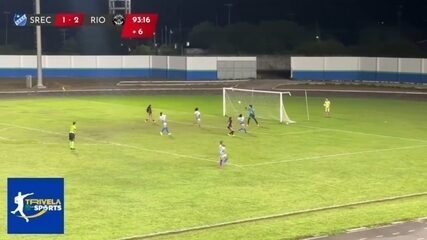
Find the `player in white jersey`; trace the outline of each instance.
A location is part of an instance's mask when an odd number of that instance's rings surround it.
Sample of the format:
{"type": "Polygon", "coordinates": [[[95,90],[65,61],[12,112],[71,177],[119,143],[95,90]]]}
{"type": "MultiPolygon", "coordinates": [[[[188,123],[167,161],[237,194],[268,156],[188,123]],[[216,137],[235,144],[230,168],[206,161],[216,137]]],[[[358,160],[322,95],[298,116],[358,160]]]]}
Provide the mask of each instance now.
{"type": "Polygon", "coordinates": [[[219,148],[219,163],[221,168],[225,167],[224,166],[228,161],[228,157],[225,145],[224,145],[223,141],[220,141],[219,148]]]}
{"type": "Polygon", "coordinates": [[[237,119],[239,123],[240,127],[239,132],[243,132],[242,131],[246,133],[247,133],[245,119],[246,118],[242,115],[244,114],[240,114],[238,118],[237,119]]]}
{"type": "Polygon", "coordinates": [[[160,113],[160,120],[162,123],[162,128],[160,132],[160,135],[163,135],[165,131],[168,135],[171,135],[171,133],[170,133],[168,128],[167,119],[166,115],[161,112],[160,113]]]}
{"type": "Polygon", "coordinates": [[[200,128],[201,126],[201,111],[200,113],[199,108],[196,107],[195,110],[194,115],[195,119],[195,123],[193,124],[197,124],[200,128]]]}

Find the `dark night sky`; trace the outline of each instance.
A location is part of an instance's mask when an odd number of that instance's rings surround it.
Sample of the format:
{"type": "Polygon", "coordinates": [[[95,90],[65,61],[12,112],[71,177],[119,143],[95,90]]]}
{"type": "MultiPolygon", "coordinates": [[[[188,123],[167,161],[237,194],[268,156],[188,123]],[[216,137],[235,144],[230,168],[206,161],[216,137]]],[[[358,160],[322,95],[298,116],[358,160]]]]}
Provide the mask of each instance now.
{"type": "MultiPolygon", "coordinates": [[[[403,21],[422,27],[427,28],[427,1],[423,0],[302,0],[184,0],[133,0],[133,12],[158,12],[161,16],[161,24],[176,25],[179,19],[181,8],[183,15],[183,23],[187,28],[199,22],[207,20],[224,24],[226,20],[226,10],[224,3],[234,3],[233,12],[233,22],[240,21],[257,22],[263,20],[293,19],[303,24],[313,24],[317,18],[324,27],[342,27],[358,25],[383,20],[391,25],[397,21],[398,6],[403,4],[403,21]]],[[[61,11],[80,11],[88,13],[98,13],[103,14],[107,12],[107,0],[41,0],[43,13],[53,13],[61,11]]],[[[1,0],[0,7],[0,14],[6,10],[13,12],[32,12],[32,0],[1,0]]]]}
{"type": "MultiPolygon", "coordinates": [[[[233,3],[232,14],[232,23],[241,21],[255,23],[265,20],[293,20],[304,26],[313,27],[318,23],[319,28],[323,31],[335,34],[345,41],[354,38],[353,34],[364,27],[377,24],[382,21],[389,26],[397,26],[399,6],[401,7],[403,26],[414,26],[421,30],[423,38],[427,38],[427,0],[132,0],[133,12],[156,12],[160,14],[159,28],[165,25],[170,27],[177,28],[181,19],[184,32],[188,32],[192,26],[204,21],[210,21],[219,25],[225,25],[227,21],[227,10],[224,3],[233,3]]],[[[80,12],[96,14],[108,14],[108,0],[41,0],[42,6],[42,13],[71,12],[80,12]]],[[[4,10],[14,13],[33,13],[33,0],[0,0],[0,34],[4,33],[5,19],[4,10]]],[[[53,34],[49,37],[59,37],[53,34]]]]}

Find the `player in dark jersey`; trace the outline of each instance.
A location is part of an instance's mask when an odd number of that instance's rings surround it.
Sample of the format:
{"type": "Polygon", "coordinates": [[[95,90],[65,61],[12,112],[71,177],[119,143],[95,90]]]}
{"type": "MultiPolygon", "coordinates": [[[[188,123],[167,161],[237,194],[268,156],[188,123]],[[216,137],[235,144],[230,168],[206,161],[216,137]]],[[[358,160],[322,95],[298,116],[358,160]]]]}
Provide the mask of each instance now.
{"type": "Polygon", "coordinates": [[[71,126],[70,125],[69,136],[69,146],[71,150],[75,150],[75,136],[77,128],[76,126],[76,122],[73,122],[71,126]]]}
{"type": "Polygon", "coordinates": [[[233,121],[232,118],[233,117],[229,117],[227,124],[227,128],[230,132],[227,134],[230,136],[234,136],[234,132],[235,132],[232,126],[233,121]]]}
{"type": "Polygon", "coordinates": [[[145,122],[152,121],[150,122],[155,122],[154,118],[153,120],[152,112],[152,108],[151,104],[149,105],[148,106],[146,110],[147,116],[147,117],[145,121],[145,122]]]}

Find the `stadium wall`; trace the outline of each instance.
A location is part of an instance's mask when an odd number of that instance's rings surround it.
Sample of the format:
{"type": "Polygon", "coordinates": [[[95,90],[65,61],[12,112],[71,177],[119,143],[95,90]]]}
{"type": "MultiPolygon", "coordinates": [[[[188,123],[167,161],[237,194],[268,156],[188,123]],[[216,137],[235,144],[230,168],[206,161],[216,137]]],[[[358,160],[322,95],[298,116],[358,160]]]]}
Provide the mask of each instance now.
{"type": "MultiPolygon", "coordinates": [[[[43,72],[45,77],[69,77],[124,78],[129,77],[148,78],[192,80],[244,79],[251,78],[256,78],[256,57],[189,57],[167,56],[43,56],[43,72]],[[232,65],[232,71],[238,74],[226,76],[219,74],[222,70],[218,68],[218,61],[226,61],[232,65]]],[[[7,78],[23,78],[27,75],[36,76],[36,56],[0,55],[0,77],[7,78]]]]}
{"type": "Polygon", "coordinates": [[[411,58],[383,58],[361,57],[291,57],[291,78],[297,80],[317,80],[328,81],[332,80],[349,81],[370,81],[393,82],[418,83],[427,83],[427,59],[411,58]]]}

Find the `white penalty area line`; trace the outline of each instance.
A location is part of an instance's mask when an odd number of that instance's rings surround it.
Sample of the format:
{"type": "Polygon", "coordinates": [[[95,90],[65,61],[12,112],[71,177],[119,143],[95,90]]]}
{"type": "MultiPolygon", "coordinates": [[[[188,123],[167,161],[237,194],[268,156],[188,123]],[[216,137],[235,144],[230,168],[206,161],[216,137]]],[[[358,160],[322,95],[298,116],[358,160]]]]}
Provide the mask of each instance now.
{"type": "Polygon", "coordinates": [[[4,137],[2,137],[0,135],[0,140],[6,141],[10,141],[12,140],[4,137]]]}
{"type": "Polygon", "coordinates": [[[304,161],[315,160],[319,160],[328,158],[339,157],[356,155],[374,153],[403,150],[412,149],[422,148],[427,147],[427,145],[417,145],[413,146],[410,146],[393,148],[379,149],[363,151],[353,152],[342,153],[327,155],[323,155],[310,157],[306,157],[294,159],[280,161],[266,162],[255,164],[243,165],[239,165],[242,167],[250,167],[261,166],[278,164],[285,163],[304,161]]]}
{"type": "Polygon", "coordinates": [[[317,127],[304,125],[299,125],[299,126],[312,129],[316,129],[328,131],[342,132],[344,133],[362,135],[372,136],[386,138],[391,138],[408,141],[414,141],[423,143],[427,143],[427,140],[411,138],[402,137],[385,135],[380,134],[370,133],[361,132],[357,131],[345,130],[330,128],[317,127]]]}
{"type": "MultiPolygon", "coordinates": [[[[309,130],[299,131],[295,131],[279,133],[270,133],[258,131],[253,131],[249,129],[257,128],[258,127],[254,126],[250,128],[246,128],[248,134],[253,134],[257,135],[257,134],[274,136],[278,136],[297,135],[310,133],[323,132],[329,131],[330,130],[322,129],[309,130]]],[[[201,129],[205,128],[214,129],[220,129],[226,131],[228,131],[226,127],[221,127],[203,124],[203,120],[201,124],[201,129]]],[[[196,126],[198,125],[194,123],[175,121],[167,121],[169,122],[178,124],[183,125],[192,126],[196,126]]],[[[237,130],[234,132],[238,132],[238,129],[236,128],[237,130]]],[[[262,129],[262,125],[261,127],[260,128],[262,129]]]]}
{"type": "Polygon", "coordinates": [[[352,207],[356,207],[366,205],[393,201],[406,199],[411,198],[427,196],[427,192],[420,192],[406,195],[396,196],[379,199],[370,200],[350,203],[347,204],[335,205],[324,207],[301,210],[283,213],[243,219],[213,224],[204,225],[180,229],[161,232],[157,232],[144,235],[135,236],[120,238],[120,240],[135,240],[152,238],[157,237],[174,235],[216,228],[227,227],[227,226],[244,224],[248,223],[274,219],[278,218],[282,218],[300,215],[327,211],[352,207]]]}
{"type": "MultiPolygon", "coordinates": [[[[184,158],[189,158],[195,160],[218,163],[218,161],[212,160],[211,160],[204,158],[193,156],[182,154],[175,153],[158,150],[144,148],[130,145],[118,143],[110,142],[105,142],[107,143],[114,146],[125,147],[143,151],[156,153],[165,154],[177,157],[184,158]]],[[[227,163],[227,165],[238,167],[242,167],[239,165],[235,164],[227,163]]]]}
{"type": "MultiPolygon", "coordinates": [[[[83,137],[83,139],[87,139],[94,142],[111,145],[113,146],[124,147],[138,150],[147,152],[151,152],[163,154],[182,158],[186,158],[201,161],[216,163],[218,163],[217,161],[199,157],[189,155],[174,153],[166,151],[150,149],[131,145],[113,142],[105,141],[98,140],[87,137],[83,137]]],[[[12,127],[26,130],[40,132],[52,135],[61,136],[66,136],[63,134],[59,133],[36,128],[27,127],[13,124],[5,123],[1,123],[0,121],[0,125],[12,127]]],[[[229,163],[226,164],[228,165],[240,168],[240,165],[229,163]]]]}
{"type": "Polygon", "coordinates": [[[1,132],[3,132],[13,128],[14,127],[3,127],[5,128],[1,128],[0,131],[1,132]]]}
{"type": "MultiPolygon", "coordinates": [[[[0,131],[1,132],[7,131],[8,130],[13,128],[11,127],[3,127],[5,128],[1,128],[0,131]]],[[[11,139],[0,136],[0,140],[7,141],[13,141],[11,139]]]]}

